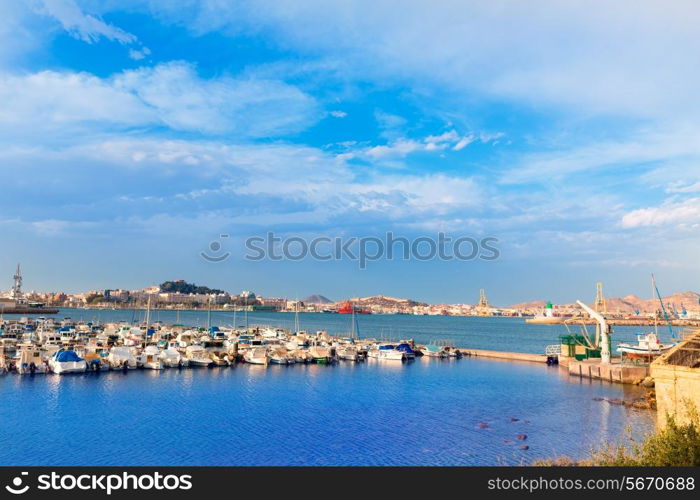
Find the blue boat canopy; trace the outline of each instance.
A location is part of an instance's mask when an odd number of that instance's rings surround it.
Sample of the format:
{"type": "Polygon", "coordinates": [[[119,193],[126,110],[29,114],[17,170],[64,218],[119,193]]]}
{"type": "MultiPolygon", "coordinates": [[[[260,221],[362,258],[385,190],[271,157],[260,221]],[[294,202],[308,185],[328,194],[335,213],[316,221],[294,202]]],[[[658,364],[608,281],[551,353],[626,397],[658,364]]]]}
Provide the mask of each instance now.
{"type": "Polygon", "coordinates": [[[79,362],[84,360],[78,356],[74,351],[59,351],[54,355],[55,357],[54,359],[59,362],[79,362]]]}
{"type": "Polygon", "coordinates": [[[409,344],[405,343],[401,343],[395,348],[399,351],[407,353],[412,353],[414,352],[411,348],[409,344]]]}

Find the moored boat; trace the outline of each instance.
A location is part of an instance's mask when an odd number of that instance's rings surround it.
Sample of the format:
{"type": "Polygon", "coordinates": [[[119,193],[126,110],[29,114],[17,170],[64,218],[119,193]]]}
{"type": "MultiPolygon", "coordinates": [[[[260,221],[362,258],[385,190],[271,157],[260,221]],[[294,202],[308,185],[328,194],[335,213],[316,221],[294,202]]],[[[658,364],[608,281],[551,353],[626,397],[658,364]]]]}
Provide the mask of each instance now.
{"type": "Polygon", "coordinates": [[[73,350],[59,350],[49,358],[49,366],[53,373],[57,374],[76,373],[85,372],[87,366],[85,360],[77,355],[73,350]]]}
{"type": "Polygon", "coordinates": [[[265,365],[268,364],[269,359],[267,351],[267,347],[261,346],[263,347],[252,347],[245,352],[244,357],[244,361],[248,363],[265,365]]]}
{"type": "Polygon", "coordinates": [[[626,356],[632,358],[645,358],[656,357],[664,353],[673,348],[675,344],[662,344],[656,334],[651,332],[637,335],[637,344],[625,343],[618,344],[617,351],[626,356]]]}
{"type": "Polygon", "coordinates": [[[202,366],[206,367],[212,364],[212,360],[208,352],[200,345],[191,345],[186,348],[185,355],[188,361],[190,366],[202,366]]]}

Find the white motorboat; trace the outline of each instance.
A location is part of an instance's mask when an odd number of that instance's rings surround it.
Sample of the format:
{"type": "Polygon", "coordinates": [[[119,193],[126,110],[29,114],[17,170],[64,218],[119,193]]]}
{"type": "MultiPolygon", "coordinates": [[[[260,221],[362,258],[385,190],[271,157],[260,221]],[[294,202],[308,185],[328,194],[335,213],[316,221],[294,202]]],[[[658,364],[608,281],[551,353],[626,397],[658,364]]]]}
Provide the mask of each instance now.
{"type": "Polygon", "coordinates": [[[259,364],[264,365],[268,364],[269,359],[267,351],[267,347],[252,347],[245,352],[244,357],[245,362],[253,364],[259,364]]]}
{"type": "Polygon", "coordinates": [[[18,345],[19,350],[17,363],[16,365],[18,374],[33,374],[37,373],[42,374],[48,371],[47,365],[43,362],[41,350],[38,348],[31,345],[23,344],[18,345]]]}
{"type": "Polygon", "coordinates": [[[360,360],[359,352],[356,346],[352,345],[345,345],[347,346],[342,346],[337,349],[337,355],[339,359],[348,361],[352,361],[356,362],[360,360]]]}
{"type": "Polygon", "coordinates": [[[308,351],[304,349],[295,349],[290,351],[290,357],[291,355],[296,363],[305,363],[313,361],[312,357],[308,351]]]}
{"type": "Polygon", "coordinates": [[[405,359],[404,351],[397,350],[395,345],[391,344],[378,344],[368,351],[368,357],[376,359],[385,360],[394,360],[401,361],[405,359]]]}
{"type": "Polygon", "coordinates": [[[143,368],[147,369],[160,370],[164,368],[164,367],[160,359],[160,350],[157,346],[153,345],[147,345],[141,354],[140,359],[141,364],[143,368]]]}
{"type": "MultiPolygon", "coordinates": [[[[269,355],[269,363],[274,364],[289,364],[289,359],[288,355],[287,350],[282,347],[277,347],[279,348],[272,349],[269,355]]],[[[292,360],[293,363],[293,357],[292,360]]]]}
{"type": "Polygon", "coordinates": [[[444,346],[433,344],[429,344],[419,350],[423,353],[422,354],[429,357],[444,358],[448,357],[449,355],[444,346]]]}
{"type": "Polygon", "coordinates": [[[212,364],[212,360],[209,353],[207,352],[205,348],[200,345],[191,345],[186,348],[185,356],[189,363],[189,365],[194,367],[198,366],[202,366],[206,367],[212,364]]]}
{"type": "Polygon", "coordinates": [[[324,346],[320,346],[316,345],[309,348],[309,352],[314,361],[319,364],[325,364],[333,362],[333,357],[329,348],[324,346]]]}
{"type": "Polygon", "coordinates": [[[87,367],[85,360],[77,355],[73,350],[59,350],[49,358],[49,367],[55,374],[78,373],[85,372],[87,367]]]}
{"type": "Polygon", "coordinates": [[[111,348],[107,359],[113,369],[121,369],[125,370],[138,368],[138,361],[130,347],[124,346],[115,346],[111,348]]]}
{"type": "Polygon", "coordinates": [[[189,364],[189,360],[182,356],[179,351],[172,346],[170,346],[160,352],[159,357],[162,364],[166,367],[178,368],[188,366],[189,364]]]}

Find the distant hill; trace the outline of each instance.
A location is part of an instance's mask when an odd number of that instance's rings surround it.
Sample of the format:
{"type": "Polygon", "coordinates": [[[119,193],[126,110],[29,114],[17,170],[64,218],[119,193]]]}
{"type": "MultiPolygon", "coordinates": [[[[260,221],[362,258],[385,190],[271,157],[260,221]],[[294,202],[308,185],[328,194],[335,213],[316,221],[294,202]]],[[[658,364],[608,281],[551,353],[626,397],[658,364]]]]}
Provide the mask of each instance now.
{"type": "Polygon", "coordinates": [[[217,289],[212,289],[204,286],[200,286],[180,280],[175,281],[167,281],[161,284],[160,287],[161,292],[168,293],[198,294],[221,294],[225,292],[217,289]]]}
{"type": "MultiPolygon", "coordinates": [[[[642,299],[632,293],[624,297],[618,298],[606,298],[606,304],[607,312],[614,313],[634,314],[638,311],[642,314],[649,313],[653,313],[660,309],[660,305],[658,299],[654,298],[642,299]]],[[[681,312],[684,307],[687,311],[700,312],[700,294],[689,291],[683,292],[675,293],[662,299],[665,307],[671,312],[674,310],[681,312]]],[[[520,310],[529,310],[543,309],[547,302],[543,300],[537,300],[516,304],[508,307],[520,310]]],[[[578,308],[573,302],[568,304],[561,304],[562,307],[578,308]]]]}
{"type": "Polygon", "coordinates": [[[509,309],[543,309],[546,305],[547,302],[543,300],[533,300],[535,301],[524,302],[508,306],[509,309]]]}
{"type": "MultiPolygon", "coordinates": [[[[364,297],[359,297],[348,299],[351,303],[363,306],[399,307],[427,306],[428,304],[410,299],[405,299],[379,295],[374,296],[364,297]]],[[[340,305],[345,301],[341,301],[336,304],[340,305]]]]}
{"type": "Polygon", "coordinates": [[[314,294],[302,299],[302,302],[306,304],[329,304],[334,302],[322,295],[316,294],[314,294]]]}

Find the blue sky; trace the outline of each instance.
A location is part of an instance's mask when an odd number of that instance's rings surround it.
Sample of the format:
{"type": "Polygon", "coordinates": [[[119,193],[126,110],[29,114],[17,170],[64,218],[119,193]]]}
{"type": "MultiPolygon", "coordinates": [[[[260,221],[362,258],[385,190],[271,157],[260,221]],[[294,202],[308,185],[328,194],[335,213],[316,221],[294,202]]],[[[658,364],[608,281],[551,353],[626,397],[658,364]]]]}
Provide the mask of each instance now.
{"type": "Polygon", "coordinates": [[[696,92],[700,85],[700,8],[693,2],[564,2],[274,1],[262,2],[182,1],[0,0],[0,229],[2,248],[0,266],[9,282],[16,261],[23,262],[27,288],[76,291],[108,287],[135,288],[179,278],[230,290],[252,289],[264,295],[296,297],[318,292],[333,298],[381,293],[435,302],[475,302],[482,287],[494,303],[503,305],[533,299],[564,301],[593,297],[596,281],[603,281],[608,295],[650,294],[649,273],[655,272],[663,291],[698,290],[700,239],[700,101],[696,92]],[[388,231],[410,238],[445,234],[498,237],[501,256],[496,262],[377,261],[361,272],[355,261],[250,262],[243,259],[245,238],[272,231],[281,236],[378,236],[388,231]],[[198,254],[222,233],[231,258],[217,265],[205,261],[198,254]]]}

